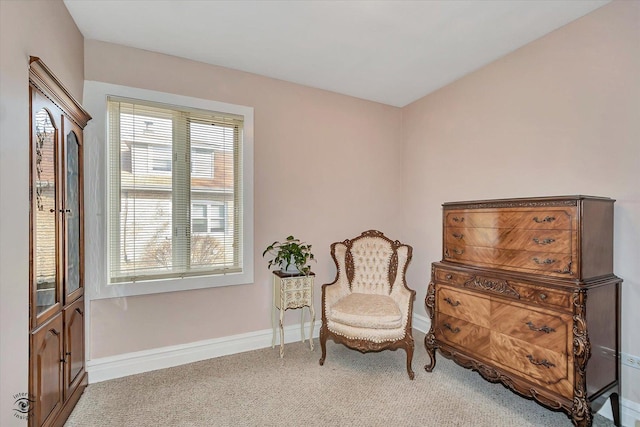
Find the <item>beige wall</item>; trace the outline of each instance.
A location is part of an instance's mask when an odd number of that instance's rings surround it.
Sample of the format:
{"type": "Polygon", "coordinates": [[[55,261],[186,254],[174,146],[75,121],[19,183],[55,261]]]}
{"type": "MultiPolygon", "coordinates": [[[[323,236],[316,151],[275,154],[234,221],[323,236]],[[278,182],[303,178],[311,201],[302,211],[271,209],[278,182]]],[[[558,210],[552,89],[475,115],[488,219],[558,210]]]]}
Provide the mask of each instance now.
{"type": "MultiPolygon", "coordinates": [[[[441,204],[447,201],[572,194],[607,196],[615,199],[615,273],[623,278],[623,352],[640,355],[640,311],[636,310],[640,303],[640,64],[640,2],[614,2],[554,32],[404,108],[404,188],[402,204],[405,215],[403,238],[415,244],[414,263],[409,272],[410,282],[418,284],[418,301],[424,301],[430,262],[441,259],[441,204]]],[[[624,367],[623,372],[623,396],[640,403],[640,377],[637,370],[624,367]]],[[[418,303],[416,311],[425,314],[424,303],[418,303]]]]}
{"type": "Polygon", "coordinates": [[[28,84],[29,55],[38,56],[48,65],[76,98],[82,100],[83,74],[83,38],[61,0],[4,1],[0,2],[0,229],[0,426],[27,425],[13,416],[14,394],[28,391],[28,356],[29,218],[29,182],[28,178],[29,152],[29,107],[28,84]]]}
{"type": "MultiPolygon", "coordinates": [[[[83,72],[88,79],[252,106],[255,110],[255,283],[251,285],[97,301],[91,305],[91,358],[99,357],[270,328],[271,298],[268,273],[261,257],[262,247],[290,232],[309,241],[316,247],[318,283],[331,280],[335,271],[327,250],[331,242],[352,236],[367,228],[378,228],[415,246],[414,260],[409,270],[409,284],[419,292],[415,312],[424,315],[424,298],[431,261],[440,259],[441,230],[440,205],[444,201],[558,194],[593,194],[616,198],[615,271],[624,281],[623,351],[640,355],[637,306],[640,302],[640,267],[636,261],[640,252],[640,139],[639,36],[640,2],[614,2],[403,109],[399,109],[245,73],[138,50],[87,40],[83,70],[83,39],[60,1],[4,1],[0,1],[0,213],[0,425],[15,425],[12,394],[27,390],[28,268],[28,55],[38,55],[50,66],[78,99],[82,96],[83,72]]],[[[640,403],[638,371],[624,368],[624,397],[640,403]]],[[[298,317],[289,315],[287,323],[295,323],[298,317]]]]}
{"type": "MultiPolygon", "coordinates": [[[[255,75],[169,56],[96,41],[85,41],[85,79],[254,107],[255,284],[94,301],[91,305],[90,358],[94,359],[124,353],[215,338],[271,328],[271,276],[261,255],[266,245],[292,234],[312,244],[318,261],[313,267],[318,285],[331,281],[336,273],[328,249],[332,242],[355,236],[369,228],[379,229],[396,239],[401,230],[400,188],[401,174],[401,109],[255,75]]],[[[88,193],[85,203],[101,203],[105,198],[88,193]]],[[[291,314],[285,317],[286,324],[299,322],[299,316],[291,314]]],[[[320,292],[316,292],[316,307],[320,307],[320,292]]],[[[100,220],[87,217],[87,222],[100,220]]]]}

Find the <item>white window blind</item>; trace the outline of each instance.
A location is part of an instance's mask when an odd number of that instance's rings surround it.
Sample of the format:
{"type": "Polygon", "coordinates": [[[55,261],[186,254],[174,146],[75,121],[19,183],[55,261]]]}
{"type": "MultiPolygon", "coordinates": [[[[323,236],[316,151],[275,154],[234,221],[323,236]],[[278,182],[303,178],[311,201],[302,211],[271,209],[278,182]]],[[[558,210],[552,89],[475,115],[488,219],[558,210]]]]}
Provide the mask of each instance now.
{"type": "Polygon", "coordinates": [[[108,119],[110,199],[109,219],[110,283],[237,273],[243,270],[242,248],[243,236],[242,158],[243,116],[179,107],[145,101],[108,97],[108,119]]]}

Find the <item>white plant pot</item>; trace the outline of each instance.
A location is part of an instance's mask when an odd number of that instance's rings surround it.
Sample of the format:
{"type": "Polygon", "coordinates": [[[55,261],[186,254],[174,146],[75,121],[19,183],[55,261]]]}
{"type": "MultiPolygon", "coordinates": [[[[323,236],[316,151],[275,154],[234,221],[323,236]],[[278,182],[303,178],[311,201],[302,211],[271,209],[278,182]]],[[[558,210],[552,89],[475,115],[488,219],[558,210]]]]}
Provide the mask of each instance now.
{"type": "Polygon", "coordinates": [[[284,267],[282,268],[281,269],[282,272],[290,274],[299,273],[300,273],[300,271],[294,264],[290,264],[288,268],[285,269],[284,267]]]}
{"type": "Polygon", "coordinates": [[[291,274],[300,273],[300,271],[292,260],[290,260],[290,263],[287,268],[285,264],[285,266],[281,266],[281,271],[285,273],[291,274]]]}

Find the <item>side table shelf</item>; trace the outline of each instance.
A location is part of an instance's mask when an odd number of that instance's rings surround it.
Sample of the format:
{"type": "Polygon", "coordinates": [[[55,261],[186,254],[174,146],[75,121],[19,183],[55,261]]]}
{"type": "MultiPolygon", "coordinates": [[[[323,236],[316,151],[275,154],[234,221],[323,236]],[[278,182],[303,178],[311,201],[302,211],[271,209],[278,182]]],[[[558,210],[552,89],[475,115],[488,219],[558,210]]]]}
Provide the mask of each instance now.
{"type": "Polygon", "coordinates": [[[273,331],[272,340],[272,348],[275,348],[276,334],[276,309],[279,310],[280,350],[280,357],[284,357],[284,332],[283,327],[284,311],[288,309],[301,309],[301,331],[302,343],[306,340],[304,332],[304,307],[308,308],[311,319],[309,329],[309,337],[310,349],[313,350],[313,329],[315,321],[315,314],[313,304],[313,291],[315,274],[311,272],[307,275],[301,273],[295,274],[285,273],[281,271],[273,271],[273,291],[272,324],[273,331]]]}

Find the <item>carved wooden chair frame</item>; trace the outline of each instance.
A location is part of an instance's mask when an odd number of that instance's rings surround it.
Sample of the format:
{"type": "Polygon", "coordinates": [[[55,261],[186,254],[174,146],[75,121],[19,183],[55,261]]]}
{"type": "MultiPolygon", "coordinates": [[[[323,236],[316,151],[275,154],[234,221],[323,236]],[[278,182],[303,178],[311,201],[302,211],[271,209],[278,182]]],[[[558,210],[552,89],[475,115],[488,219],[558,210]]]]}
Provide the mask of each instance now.
{"type": "Polygon", "coordinates": [[[414,340],[412,334],[412,322],[413,304],[416,292],[408,287],[406,283],[406,270],[412,258],[412,247],[396,240],[394,241],[386,237],[382,232],[375,230],[364,231],[360,236],[353,239],[347,239],[341,242],[336,242],[331,245],[331,254],[338,270],[334,282],[322,285],[322,324],[319,337],[322,353],[319,364],[323,365],[326,358],[326,341],[329,339],[361,352],[378,352],[384,350],[396,350],[402,347],[406,353],[406,367],[409,378],[413,380],[415,375],[411,365],[414,351],[414,340]],[[407,259],[403,267],[401,284],[410,294],[406,325],[403,338],[396,340],[376,342],[367,339],[351,338],[335,333],[329,329],[326,314],[326,288],[337,283],[340,278],[341,274],[346,274],[350,289],[354,275],[355,269],[351,249],[354,243],[361,239],[371,237],[380,238],[387,241],[391,246],[393,253],[390,260],[389,273],[390,292],[398,273],[398,248],[407,247],[407,259]],[[345,272],[340,271],[340,265],[335,253],[335,249],[338,244],[346,245],[345,264],[345,272]]]}

